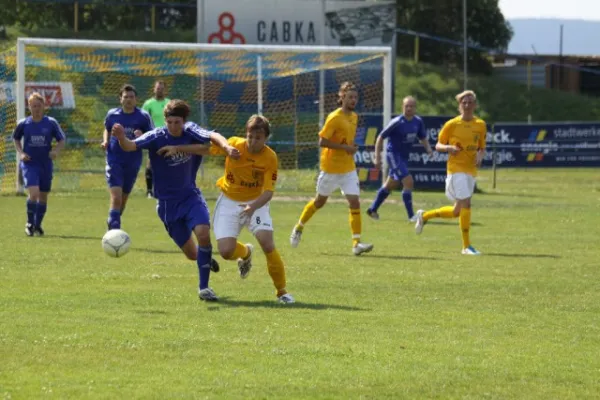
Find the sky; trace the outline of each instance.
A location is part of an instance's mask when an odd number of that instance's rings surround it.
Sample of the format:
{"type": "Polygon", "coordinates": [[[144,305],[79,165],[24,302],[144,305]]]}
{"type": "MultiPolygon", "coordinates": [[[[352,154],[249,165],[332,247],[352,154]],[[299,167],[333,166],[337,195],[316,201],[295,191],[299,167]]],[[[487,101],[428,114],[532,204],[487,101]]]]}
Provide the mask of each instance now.
{"type": "Polygon", "coordinates": [[[522,18],[550,18],[573,19],[582,19],[594,21],[600,21],[600,0],[503,0],[499,0],[499,5],[503,14],[506,19],[522,18]]]}

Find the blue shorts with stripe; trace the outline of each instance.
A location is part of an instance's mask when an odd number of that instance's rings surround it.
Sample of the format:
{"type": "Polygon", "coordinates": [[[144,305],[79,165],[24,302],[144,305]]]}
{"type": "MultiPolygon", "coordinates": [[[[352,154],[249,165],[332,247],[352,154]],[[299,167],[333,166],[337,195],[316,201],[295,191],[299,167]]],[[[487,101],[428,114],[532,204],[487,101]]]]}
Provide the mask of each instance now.
{"type": "Polygon", "coordinates": [[[410,175],[407,163],[403,157],[388,152],[386,156],[387,160],[389,169],[389,175],[392,179],[396,181],[400,181],[406,177],[410,175]]]}
{"type": "Polygon", "coordinates": [[[196,189],[179,199],[158,200],[157,213],[169,235],[180,248],[189,240],[195,227],[199,225],[205,225],[210,226],[210,214],[208,206],[199,189],[196,189]]]}

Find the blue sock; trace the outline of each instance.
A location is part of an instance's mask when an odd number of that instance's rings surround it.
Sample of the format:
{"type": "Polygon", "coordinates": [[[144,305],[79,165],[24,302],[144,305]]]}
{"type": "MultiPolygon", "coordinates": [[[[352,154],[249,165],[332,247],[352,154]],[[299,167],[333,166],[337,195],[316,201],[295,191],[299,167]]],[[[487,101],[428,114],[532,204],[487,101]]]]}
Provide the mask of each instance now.
{"type": "Polygon", "coordinates": [[[110,229],[120,229],[121,227],[121,214],[120,210],[110,209],[109,212],[108,224],[110,229]]]}
{"type": "Polygon", "coordinates": [[[34,225],[35,221],[35,214],[37,206],[37,203],[30,200],[27,200],[26,204],[27,208],[27,223],[33,225],[34,225]]]}
{"type": "Polygon", "coordinates": [[[212,256],[212,247],[205,247],[197,246],[197,264],[199,272],[199,289],[201,290],[207,288],[209,283],[210,273],[211,272],[210,267],[212,256]]]}
{"type": "Polygon", "coordinates": [[[390,192],[382,186],[378,191],[375,199],[373,203],[370,208],[371,211],[373,211],[377,212],[378,209],[388,196],[389,196],[390,192]]]}
{"type": "Polygon", "coordinates": [[[35,217],[35,226],[40,228],[47,209],[47,203],[43,203],[39,202],[41,203],[37,203],[37,205],[35,217]]]}
{"type": "Polygon", "coordinates": [[[414,214],[412,202],[412,191],[410,190],[403,190],[402,193],[402,198],[409,218],[413,218],[414,214]]]}

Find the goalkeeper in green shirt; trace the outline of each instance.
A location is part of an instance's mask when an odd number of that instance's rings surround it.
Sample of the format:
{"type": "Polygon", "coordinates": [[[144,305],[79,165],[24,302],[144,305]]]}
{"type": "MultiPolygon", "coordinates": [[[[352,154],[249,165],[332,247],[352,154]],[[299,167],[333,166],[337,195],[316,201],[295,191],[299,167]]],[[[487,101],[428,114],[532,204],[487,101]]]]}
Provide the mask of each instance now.
{"type": "MultiPolygon", "coordinates": [[[[153,121],[155,128],[165,126],[165,120],[163,110],[170,99],[165,96],[166,88],[165,81],[159,80],[155,82],[153,91],[155,96],[144,102],[142,109],[149,113],[153,121]]],[[[148,157],[145,174],[146,180],[148,198],[153,198],[153,193],[152,172],[150,160],[148,157]]]]}

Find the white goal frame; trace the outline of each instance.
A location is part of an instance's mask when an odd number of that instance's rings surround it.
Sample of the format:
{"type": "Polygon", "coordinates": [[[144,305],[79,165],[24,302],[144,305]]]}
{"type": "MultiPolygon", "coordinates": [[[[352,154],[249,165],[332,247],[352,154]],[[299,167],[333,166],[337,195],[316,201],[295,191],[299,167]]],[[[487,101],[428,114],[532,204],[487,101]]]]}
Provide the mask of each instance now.
{"type": "MultiPolygon", "coordinates": [[[[307,53],[374,54],[383,54],[383,126],[385,127],[391,118],[392,97],[393,91],[392,83],[393,63],[392,47],[382,46],[359,46],[353,47],[345,46],[311,46],[267,45],[214,44],[194,43],[141,42],[96,40],[67,39],[17,38],[16,92],[16,103],[17,120],[23,119],[26,113],[25,84],[26,80],[25,75],[26,45],[57,47],[80,47],[103,48],[120,50],[127,49],[165,50],[212,51],[242,51],[254,53],[265,53],[284,52],[307,53]]],[[[262,61],[260,55],[257,55],[257,83],[258,87],[257,112],[262,114],[262,61]]],[[[321,125],[325,119],[324,100],[324,85],[320,83],[319,104],[319,121],[321,125]]],[[[17,191],[22,190],[17,179],[17,191]]],[[[18,165],[17,161],[17,174],[19,174],[18,165]]]]}

